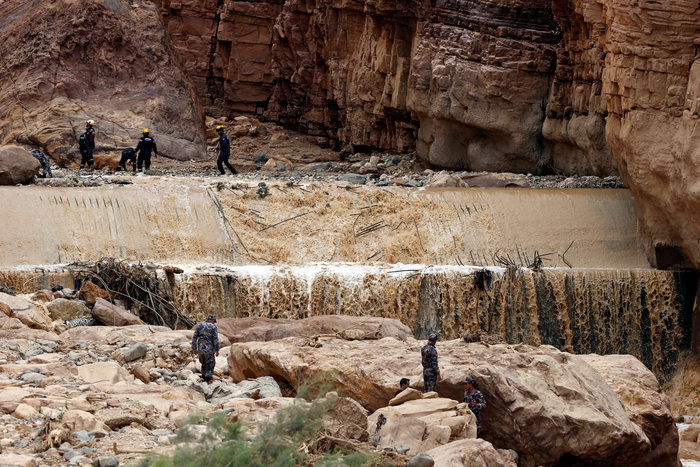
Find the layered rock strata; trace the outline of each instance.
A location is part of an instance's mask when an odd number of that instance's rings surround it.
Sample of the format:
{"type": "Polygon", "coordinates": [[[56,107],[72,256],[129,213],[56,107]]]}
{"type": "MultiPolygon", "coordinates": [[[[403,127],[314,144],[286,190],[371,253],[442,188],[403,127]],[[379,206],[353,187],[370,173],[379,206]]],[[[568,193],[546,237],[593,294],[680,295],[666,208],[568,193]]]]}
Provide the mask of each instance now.
{"type": "Polygon", "coordinates": [[[79,160],[77,138],[84,128],[87,119],[97,121],[96,154],[135,145],[143,127],[150,128],[158,143],[160,154],[180,159],[201,158],[205,150],[199,109],[187,77],[174,58],[158,12],[150,2],[102,1],[91,0],[75,2],[65,0],[33,2],[10,0],[0,5],[0,119],[3,128],[0,139],[3,144],[12,141],[41,148],[52,158],[63,163],[79,160]]]}

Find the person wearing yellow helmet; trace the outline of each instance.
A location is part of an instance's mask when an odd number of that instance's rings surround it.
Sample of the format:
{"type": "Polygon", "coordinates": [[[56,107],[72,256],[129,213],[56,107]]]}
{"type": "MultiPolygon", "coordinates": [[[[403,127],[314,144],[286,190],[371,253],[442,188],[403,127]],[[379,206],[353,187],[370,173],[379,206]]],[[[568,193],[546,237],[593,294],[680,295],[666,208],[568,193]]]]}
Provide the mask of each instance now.
{"type": "Polygon", "coordinates": [[[87,120],[85,132],[80,135],[79,140],[79,148],[81,155],[80,169],[83,169],[86,165],[90,170],[94,163],[93,153],[95,146],[95,122],[92,120],[87,120]]]}
{"type": "Polygon", "coordinates": [[[219,171],[221,175],[225,175],[224,164],[230,170],[233,175],[238,174],[237,170],[233,167],[229,161],[230,153],[230,142],[228,136],[224,133],[224,129],[223,125],[217,125],[216,130],[219,135],[219,155],[217,161],[217,166],[219,171]]]}
{"type": "Polygon", "coordinates": [[[137,168],[140,172],[145,165],[145,170],[149,170],[151,163],[151,153],[152,151],[157,158],[157,146],[155,140],[150,135],[150,130],[146,128],[142,131],[143,135],[140,139],[135,150],[138,154],[137,164],[137,168]]]}

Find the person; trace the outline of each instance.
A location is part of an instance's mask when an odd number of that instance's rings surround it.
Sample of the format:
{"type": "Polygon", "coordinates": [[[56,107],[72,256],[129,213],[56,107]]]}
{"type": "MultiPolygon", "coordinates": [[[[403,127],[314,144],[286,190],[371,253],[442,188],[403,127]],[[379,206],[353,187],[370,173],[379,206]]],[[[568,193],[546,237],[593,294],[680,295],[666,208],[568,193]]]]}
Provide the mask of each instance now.
{"type": "Polygon", "coordinates": [[[85,132],[80,135],[79,140],[79,148],[81,156],[80,170],[87,166],[88,169],[92,169],[94,162],[93,154],[95,146],[95,122],[92,120],[87,120],[85,132]]]}
{"type": "Polygon", "coordinates": [[[436,385],[440,378],[440,371],[438,365],[438,354],[435,345],[438,339],[437,334],[431,333],[428,338],[428,342],[421,350],[424,384],[424,392],[436,391],[436,385]]]}
{"type": "Polygon", "coordinates": [[[408,378],[402,378],[400,381],[399,385],[399,389],[395,392],[394,397],[395,397],[409,387],[410,381],[408,378]]]}
{"type": "Polygon", "coordinates": [[[475,415],[477,424],[477,437],[479,436],[481,428],[481,412],[486,406],[486,402],[483,395],[476,387],[476,383],[474,379],[470,377],[465,377],[464,384],[465,389],[464,394],[464,401],[475,415]]]}
{"type": "Polygon", "coordinates": [[[221,175],[225,175],[224,164],[230,170],[233,175],[235,175],[239,172],[231,165],[229,161],[230,153],[230,142],[228,136],[224,133],[224,129],[223,125],[217,125],[216,130],[219,135],[219,155],[217,161],[217,166],[219,171],[221,175]]]}
{"type": "Polygon", "coordinates": [[[39,178],[44,178],[48,177],[53,178],[50,165],[50,161],[47,155],[43,151],[36,149],[31,151],[31,153],[41,164],[43,168],[43,173],[39,174],[39,178]]]}
{"type": "Polygon", "coordinates": [[[219,347],[218,330],[216,326],[216,316],[212,314],[208,316],[206,321],[200,323],[196,326],[192,341],[192,348],[195,355],[197,355],[201,364],[201,370],[204,381],[208,383],[211,381],[215,365],[215,356],[219,356],[219,347]]]}
{"type": "Polygon", "coordinates": [[[120,170],[127,171],[126,166],[127,161],[132,163],[133,168],[133,172],[136,173],[136,153],[133,148],[129,147],[122,151],[122,155],[116,170],[118,171],[120,170]]]}
{"type": "Polygon", "coordinates": [[[157,158],[158,153],[155,141],[150,135],[150,130],[146,128],[142,131],[143,135],[140,139],[135,150],[138,154],[137,164],[137,168],[140,172],[145,165],[145,170],[149,170],[151,163],[151,153],[152,151],[157,158]]]}

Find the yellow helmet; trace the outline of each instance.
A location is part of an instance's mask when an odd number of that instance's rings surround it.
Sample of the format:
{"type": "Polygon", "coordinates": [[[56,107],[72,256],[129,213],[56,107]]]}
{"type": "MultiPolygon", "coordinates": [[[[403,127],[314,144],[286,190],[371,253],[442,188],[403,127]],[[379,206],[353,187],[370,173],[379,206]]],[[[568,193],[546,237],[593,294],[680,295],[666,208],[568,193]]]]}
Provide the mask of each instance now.
{"type": "Polygon", "coordinates": [[[220,125],[216,126],[216,131],[222,130],[222,131],[224,130],[224,126],[223,125],[220,125]]]}
{"type": "Polygon", "coordinates": [[[150,130],[148,128],[144,128],[142,133],[145,134],[151,133],[150,132],[150,130]]]}

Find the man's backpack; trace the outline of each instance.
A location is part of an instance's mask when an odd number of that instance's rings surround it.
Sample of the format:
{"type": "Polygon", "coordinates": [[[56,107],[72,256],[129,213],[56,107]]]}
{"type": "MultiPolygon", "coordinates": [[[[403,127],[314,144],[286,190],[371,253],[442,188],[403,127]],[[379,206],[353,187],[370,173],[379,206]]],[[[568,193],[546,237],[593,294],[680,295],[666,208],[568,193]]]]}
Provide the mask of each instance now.
{"type": "Polygon", "coordinates": [[[79,138],[79,147],[81,150],[85,150],[89,148],[89,135],[87,131],[83,133],[82,133],[79,138]]]}

